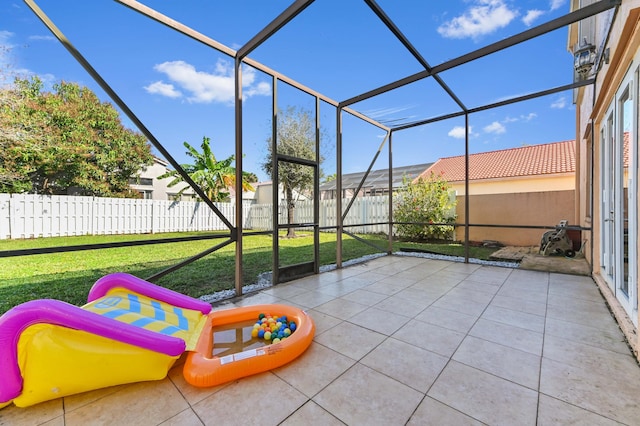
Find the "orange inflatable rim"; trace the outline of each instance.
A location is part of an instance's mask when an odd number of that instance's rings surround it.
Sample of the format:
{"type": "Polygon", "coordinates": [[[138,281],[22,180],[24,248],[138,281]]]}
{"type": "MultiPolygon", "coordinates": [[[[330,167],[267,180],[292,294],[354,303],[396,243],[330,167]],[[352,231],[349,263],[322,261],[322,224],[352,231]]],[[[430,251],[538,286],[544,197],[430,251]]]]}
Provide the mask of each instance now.
{"type": "Polygon", "coordinates": [[[273,369],[289,363],[302,354],[312,342],[315,331],[315,325],[306,312],[301,309],[287,305],[273,304],[263,304],[211,312],[208,316],[194,351],[188,353],[183,372],[185,380],[190,384],[197,387],[211,387],[244,377],[273,369]],[[213,356],[213,327],[222,326],[252,320],[256,320],[261,313],[280,316],[284,316],[296,322],[296,330],[287,338],[275,343],[256,349],[251,349],[231,355],[221,357],[213,356]]]}

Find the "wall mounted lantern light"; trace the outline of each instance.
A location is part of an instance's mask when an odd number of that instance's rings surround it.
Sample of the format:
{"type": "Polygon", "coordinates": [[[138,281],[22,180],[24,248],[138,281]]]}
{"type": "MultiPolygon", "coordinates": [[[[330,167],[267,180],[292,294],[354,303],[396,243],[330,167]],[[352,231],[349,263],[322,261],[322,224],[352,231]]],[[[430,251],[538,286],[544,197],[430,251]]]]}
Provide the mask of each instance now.
{"type": "Polygon", "coordinates": [[[583,41],[579,47],[574,50],[574,67],[580,79],[584,79],[588,76],[592,69],[595,63],[596,57],[596,51],[595,46],[587,42],[585,37],[583,41]]]}

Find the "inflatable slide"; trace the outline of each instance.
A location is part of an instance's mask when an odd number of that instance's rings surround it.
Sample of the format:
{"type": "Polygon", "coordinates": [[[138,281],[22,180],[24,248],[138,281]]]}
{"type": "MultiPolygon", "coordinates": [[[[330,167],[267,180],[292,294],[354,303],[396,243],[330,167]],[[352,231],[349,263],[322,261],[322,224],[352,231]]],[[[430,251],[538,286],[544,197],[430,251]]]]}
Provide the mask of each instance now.
{"type": "Polygon", "coordinates": [[[20,407],[90,390],[132,382],[163,379],[180,356],[188,351],[184,372],[187,383],[201,387],[213,386],[284,365],[303,353],[312,341],[315,328],[311,319],[303,310],[283,305],[260,305],[212,312],[210,304],[158,286],[128,274],[115,272],[97,281],[89,292],[88,303],[81,307],[55,300],[35,300],[16,306],[0,317],[0,407],[13,403],[20,407]],[[221,326],[233,327],[234,322],[247,329],[241,333],[244,345],[236,352],[216,356],[214,348],[215,328],[221,326]],[[270,327],[277,333],[275,317],[282,339],[264,339],[264,331],[259,338],[256,329],[270,327]],[[277,314],[272,320],[271,313],[277,314]]]}

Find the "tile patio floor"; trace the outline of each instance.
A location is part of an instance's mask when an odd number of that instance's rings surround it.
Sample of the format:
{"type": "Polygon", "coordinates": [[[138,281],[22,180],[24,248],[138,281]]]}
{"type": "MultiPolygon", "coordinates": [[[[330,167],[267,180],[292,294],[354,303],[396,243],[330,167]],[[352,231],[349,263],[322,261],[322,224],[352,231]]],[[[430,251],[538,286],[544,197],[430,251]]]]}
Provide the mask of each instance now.
{"type": "MultiPolygon", "coordinates": [[[[165,380],[118,386],[64,398],[21,409],[11,406],[0,410],[0,425],[250,425],[480,425],[549,425],[580,424],[589,425],[640,424],[640,371],[594,282],[587,277],[460,263],[403,256],[387,256],[361,264],[283,284],[236,301],[235,306],[262,303],[281,303],[304,307],[316,322],[316,338],[305,354],[285,367],[210,389],[196,389],[185,383],[179,364],[172,369],[165,380]]],[[[215,308],[233,307],[229,302],[215,308]]]]}

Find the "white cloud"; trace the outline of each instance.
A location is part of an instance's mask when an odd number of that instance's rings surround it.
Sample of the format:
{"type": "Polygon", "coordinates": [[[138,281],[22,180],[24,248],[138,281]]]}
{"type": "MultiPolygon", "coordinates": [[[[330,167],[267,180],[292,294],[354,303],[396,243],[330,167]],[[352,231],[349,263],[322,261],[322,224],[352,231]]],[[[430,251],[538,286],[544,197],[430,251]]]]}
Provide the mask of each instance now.
{"type": "MultiPolygon", "coordinates": [[[[448,136],[458,139],[462,139],[465,138],[465,127],[463,126],[456,126],[448,132],[448,136]]],[[[469,133],[472,134],[472,126],[469,126],[469,133]]]]}
{"type": "Polygon", "coordinates": [[[537,116],[537,114],[535,113],[530,113],[526,115],[521,115],[521,119],[524,121],[530,121],[536,118],[537,116]]]}
{"type": "Polygon", "coordinates": [[[149,93],[156,94],[172,98],[177,98],[182,96],[181,92],[175,89],[173,85],[164,83],[161,81],[157,81],[143,88],[149,93]]]}
{"type": "Polygon", "coordinates": [[[496,121],[494,121],[494,122],[487,126],[483,127],[484,132],[489,133],[498,134],[502,134],[506,132],[506,128],[500,123],[496,121]]]}
{"type": "MultiPolygon", "coordinates": [[[[165,74],[172,83],[167,83],[160,81],[153,84],[158,91],[152,93],[175,97],[175,93],[188,92],[187,101],[197,103],[232,103],[235,97],[234,80],[234,70],[229,61],[219,60],[216,64],[214,71],[210,73],[198,70],[192,65],[183,61],[169,61],[154,66],[155,70],[165,74]]],[[[252,68],[244,67],[242,75],[243,87],[243,98],[247,98],[253,96],[270,94],[270,84],[265,82],[256,82],[256,71],[252,68]]],[[[149,90],[149,85],[145,89],[149,90]]]]}
{"type": "Polygon", "coordinates": [[[567,106],[567,102],[565,97],[563,96],[554,101],[551,105],[551,108],[556,109],[562,109],[566,107],[567,106]]]}
{"type": "Polygon", "coordinates": [[[5,30],[0,30],[0,45],[4,47],[10,47],[13,45],[9,44],[9,39],[13,37],[15,34],[9,31],[5,30]]]}
{"type": "Polygon", "coordinates": [[[29,40],[40,41],[52,41],[56,40],[56,38],[50,35],[41,36],[39,35],[34,35],[28,37],[29,40]]]}
{"type": "Polygon", "coordinates": [[[522,22],[527,26],[531,26],[533,22],[539,18],[541,16],[545,14],[545,12],[541,10],[533,9],[535,10],[529,10],[527,11],[525,16],[522,18],[522,22]]]}
{"type": "Polygon", "coordinates": [[[465,38],[470,37],[474,39],[493,32],[508,25],[519,13],[514,9],[510,9],[503,0],[475,0],[474,4],[461,15],[443,24],[437,29],[438,33],[447,38],[465,38]]]}
{"type": "Polygon", "coordinates": [[[552,11],[557,9],[563,6],[565,2],[565,0],[551,0],[550,3],[550,8],[552,11]]]}

